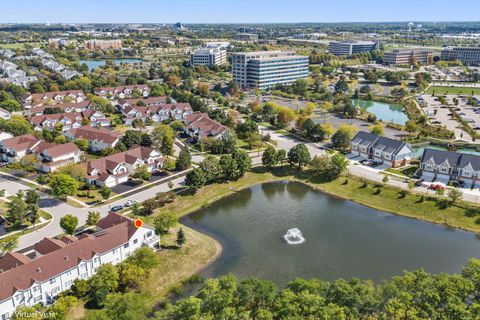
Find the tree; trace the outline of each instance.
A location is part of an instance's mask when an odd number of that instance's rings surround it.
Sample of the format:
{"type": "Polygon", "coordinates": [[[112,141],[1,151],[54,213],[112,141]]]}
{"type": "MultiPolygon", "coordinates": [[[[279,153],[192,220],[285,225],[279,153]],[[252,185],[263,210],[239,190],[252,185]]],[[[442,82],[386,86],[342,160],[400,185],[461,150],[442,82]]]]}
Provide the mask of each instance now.
{"type": "Polygon", "coordinates": [[[272,146],[268,146],[265,150],[262,156],[262,164],[268,168],[270,169],[271,168],[276,165],[278,161],[277,157],[277,153],[274,147],[272,146]]]}
{"type": "Polygon", "coordinates": [[[191,171],[187,173],[185,181],[186,186],[188,186],[194,193],[199,189],[204,186],[206,182],[206,178],[204,173],[201,169],[197,168],[196,168],[191,171]]]}
{"type": "Polygon", "coordinates": [[[100,266],[97,271],[96,274],[91,277],[90,281],[90,285],[94,292],[102,288],[107,290],[110,294],[117,290],[119,281],[119,276],[117,268],[111,264],[107,263],[100,266]]]}
{"type": "Polygon", "coordinates": [[[127,258],[126,262],[130,264],[132,264],[141,267],[147,271],[152,269],[159,265],[159,259],[158,255],[154,252],[149,247],[143,246],[142,247],[136,250],[131,256],[127,258]]]}
{"type": "Polygon", "coordinates": [[[60,219],[60,225],[64,232],[70,235],[73,235],[78,225],[78,219],[77,217],[70,214],[67,214],[60,219]]]}
{"type": "Polygon", "coordinates": [[[0,239],[0,252],[3,254],[14,251],[17,248],[18,244],[19,234],[14,234],[0,239]]]}
{"type": "Polygon", "coordinates": [[[146,273],[144,269],[140,266],[125,262],[118,265],[119,277],[119,282],[121,287],[125,289],[128,288],[132,288],[134,289],[139,287],[140,283],[145,279],[146,273]]]}
{"type": "Polygon", "coordinates": [[[178,158],[176,162],[176,170],[181,171],[185,170],[191,167],[191,155],[189,150],[188,147],[183,147],[179,154],[178,158]]]}
{"type": "Polygon", "coordinates": [[[376,135],[383,136],[384,134],[384,126],[381,124],[375,124],[377,125],[373,125],[370,129],[370,132],[376,135]]]}
{"type": "Polygon", "coordinates": [[[454,188],[454,189],[449,190],[448,194],[449,200],[450,198],[451,204],[457,203],[456,202],[463,197],[463,193],[458,189],[454,188]]]}
{"type": "Polygon", "coordinates": [[[133,178],[135,179],[139,179],[144,181],[148,181],[150,178],[151,177],[151,173],[148,171],[148,167],[146,165],[142,165],[137,167],[132,175],[133,178]]]}
{"type": "Polygon", "coordinates": [[[133,145],[140,145],[140,144],[142,140],[142,135],[140,131],[132,130],[127,130],[124,135],[122,139],[122,141],[128,149],[133,145]]]}
{"type": "Polygon", "coordinates": [[[216,157],[209,155],[201,162],[199,166],[203,173],[207,182],[214,181],[218,179],[222,176],[223,172],[220,163],[219,159],[216,157]]]}
{"type": "Polygon", "coordinates": [[[173,227],[177,224],[178,220],[178,218],[172,214],[164,212],[155,217],[153,224],[155,229],[155,233],[158,235],[163,235],[168,233],[169,229],[173,227]]]}
{"type": "Polygon", "coordinates": [[[287,107],[280,107],[277,113],[276,120],[276,124],[282,127],[289,125],[296,117],[296,116],[295,112],[291,109],[287,107]]]}
{"type": "Polygon", "coordinates": [[[58,198],[64,199],[68,196],[76,193],[78,186],[78,182],[74,178],[70,176],[65,174],[58,173],[53,175],[52,175],[49,182],[49,186],[51,190],[53,195],[58,198]]]}
{"type": "Polygon", "coordinates": [[[25,220],[27,216],[28,211],[28,207],[22,197],[17,195],[7,204],[7,213],[6,220],[10,223],[15,227],[17,227],[21,225],[25,220]]]}
{"type": "MultiPolygon", "coordinates": [[[[166,139],[172,141],[172,148],[175,134],[173,130],[170,126],[164,124],[160,124],[156,126],[155,126],[150,135],[152,141],[152,145],[155,149],[160,150],[162,150],[163,143],[164,139],[165,135],[171,139],[166,139]]],[[[164,152],[168,150],[165,150],[161,152],[168,155],[173,155],[173,152],[164,152]]]]}
{"type": "Polygon", "coordinates": [[[331,140],[334,147],[338,149],[345,149],[349,147],[350,143],[350,142],[352,138],[349,132],[345,130],[340,129],[335,132],[336,133],[332,136],[331,140]]]}
{"type": "Polygon", "coordinates": [[[87,139],[79,138],[74,141],[75,145],[81,150],[83,151],[87,151],[89,147],[89,141],[87,139]]]}
{"type": "Polygon", "coordinates": [[[235,161],[231,155],[222,155],[220,159],[220,166],[222,167],[222,171],[224,174],[226,180],[236,180],[238,176],[238,170],[236,161],[235,161]]]}
{"type": "Polygon", "coordinates": [[[247,152],[243,150],[238,149],[233,152],[232,157],[236,164],[237,172],[238,176],[235,178],[237,179],[244,176],[246,172],[250,170],[251,168],[252,161],[247,152]]]}
{"type": "Polygon", "coordinates": [[[0,119],[0,130],[3,131],[8,132],[16,136],[24,135],[33,132],[32,127],[30,123],[23,117],[19,115],[12,115],[10,119],[8,120],[0,119]]]}
{"type": "Polygon", "coordinates": [[[25,202],[27,205],[27,218],[32,225],[35,225],[36,220],[39,218],[38,209],[39,209],[40,195],[36,190],[32,189],[31,189],[26,192],[25,198],[25,202]]]}
{"type": "Polygon", "coordinates": [[[182,247],[184,244],[186,240],[185,238],[185,234],[183,230],[183,228],[180,228],[177,233],[176,240],[176,244],[180,247],[182,247]]]}
{"type": "Polygon", "coordinates": [[[308,149],[305,144],[301,143],[302,144],[298,144],[289,150],[288,155],[288,160],[291,165],[298,165],[299,170],[301,170],[302,166],[306,165],[311,162],[311,157],[309,152],[308,149]]]}
{"type": "Polygon", "coordinates": [[[171,156],[173,155],[174,147],[174,140],[171,136],[165,135],[164,135],[162,139],[162,141],[160,151],[165,155],[171,156]]]}
{"type": "Polygon", "coordinates": [[[104,311],[107,319],[126,320],[144,320],[148,319],[147,314],[149,310],[148,306],[145,304],[144,299],[137,294],[132,292],[129,292],[124,294],[112,294],[107,296],[106,300],[104,304],[104,311]]]}
{"type": "Polygon", "coordinates": [[[335,93],[345,93],[349,90],[348,85],[344,77],[341,77],[339,81],[335,84],[335,89],[334,87],[335,93]]]}
{"type": "Polygon", "coordinates": [[[101,195],[104,200],[108,200],[109,199],[112,192],[112,190],[106,185],[102,185],[102,186],[99,191],[98,191],[100,195],[101,195]]]}
{"type": "Polygon", "coordinates": [[[283,163],[285,160],[287,156],[287,154],[286,150],[282,149],[278,149],[280,150],[277,150],[277,163],[283,164],[283,163]]]}
{"type": "Polygon", "coordinates": [[[88,214],[86,224],[89,226],[96,226],[100,219],[100,213],[96,211],[89,211],[88,214]]]}

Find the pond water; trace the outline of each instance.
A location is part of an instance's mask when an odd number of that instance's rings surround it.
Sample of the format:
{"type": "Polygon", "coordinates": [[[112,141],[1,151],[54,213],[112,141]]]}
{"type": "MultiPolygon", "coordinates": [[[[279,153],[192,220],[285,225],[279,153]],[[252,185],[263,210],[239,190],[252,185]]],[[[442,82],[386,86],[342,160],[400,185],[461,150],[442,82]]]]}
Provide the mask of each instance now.
{"type": "Polygon", "coordinates": [[[89,69],[90,70],[95,69],[106,64],[106,61],[112,61],[116,64],[127,63],[133,63],[142,62],[142,60],[140,59],[126,58],[120,58],[118,59],[114,59],[94,60],[80,60],[80,64],[86,63],[89,69]]]}
{"type": "Polygon", "coordinates": [[[378,120],[382,120],[384,122],[391,122],[397,124],[403,125],[409,120],[403,106],[399,104],[391,104],[382,102],[362,100],[358,99],[352,99],[354,106],[364,109],[376,116],[378,120]]]}
{"type": "Polygon", "coordinates": [[[459,272],[470,257],[480,257],[480,241],[475,234],[398,216],[376,210],[314,190],[304,184],[292,182],[274,182],[254,186],[236,193],[182,219],[182,223],[213,236],[220,241],[223,247],[223,252],[219,259],[201,273],[206,277],[215,277],[231,273],[241,278],[252,276],[271,280],[282,286],[296,277],[310,278],[314,277],[329,280],[354,277],[377,280],[386,279],[403,271],[423,268],[430,272],[459,272]],[[289,245],[283,237],[291,228],[298,228],[305,241],[289,245]]]}

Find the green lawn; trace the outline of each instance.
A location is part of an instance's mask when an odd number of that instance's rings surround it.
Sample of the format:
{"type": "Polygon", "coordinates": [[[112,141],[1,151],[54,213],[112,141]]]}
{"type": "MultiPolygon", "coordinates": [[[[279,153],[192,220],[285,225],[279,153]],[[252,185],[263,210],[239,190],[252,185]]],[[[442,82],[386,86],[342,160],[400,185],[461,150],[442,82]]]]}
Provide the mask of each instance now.
{"type": "Polygon", "coordinates": [[[432,94],[434,91],[436,95],[457,94],[471,95],[473,90],[474,95],[475,94],[480,94],[480,88],[468,87],[450,87],[436,86],[432,86],[425,92],[428,94],[432,94]]]}
{"type": "Polygon", "coordinates": [[[42,45],[41,43],[37,42],[32,42],[28,43],[22,43],[4,44],[0,44],[0,48],[5,49],[10,49],[14,50],[19,49],[24,49],[25,47],[25,45],[29,45],[33,47],[38,47],[42,45]]]}

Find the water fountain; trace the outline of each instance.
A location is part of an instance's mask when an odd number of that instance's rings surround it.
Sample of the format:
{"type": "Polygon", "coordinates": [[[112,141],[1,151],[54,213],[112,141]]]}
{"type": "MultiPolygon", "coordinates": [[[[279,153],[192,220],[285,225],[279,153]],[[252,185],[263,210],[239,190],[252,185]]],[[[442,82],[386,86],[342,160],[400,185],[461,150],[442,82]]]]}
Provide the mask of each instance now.
{"type": "Polygon", "coordinates": [[[283,237],[288,244],[292,244],[292,245],[296,244],[300,244],[306,241],[301,231],[297,228],[290,228],[292,229],[288,229],[286,233],[283,237]]]}

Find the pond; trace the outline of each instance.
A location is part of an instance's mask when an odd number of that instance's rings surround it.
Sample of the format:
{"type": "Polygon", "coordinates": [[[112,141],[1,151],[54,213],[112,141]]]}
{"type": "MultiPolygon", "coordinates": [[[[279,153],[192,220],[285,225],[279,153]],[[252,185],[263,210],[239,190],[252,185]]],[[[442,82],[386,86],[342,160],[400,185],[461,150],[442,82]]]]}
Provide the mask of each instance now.
{"type": "Polygon", "coordinates": [[[223,254],[200,274],[206,277],[216,277],[230,272],[241,278],[253,276],[274,281],[281,286],[296,277],[310,278],[314,277],[329,280],[354,277],[377,280],[387,279],[404,271],[423,268],[429,272],[459,272],[470,257],[480,257],[480,241],[475,234],[394,215],[373,209],[317,191],[301,183],[283,181],[262,184],[240,191],[182,219],[182,223],[213,236],[220,241],[223,247],[223,254]],[[305,240],[302,244],[289,244],[282,238],[290,228],[299,228],[305,240]]]}
{"type": "Polygon", "coordinates": [[[118,59],[114,59],[94,60],[80,60],[80,64],[86,63],[89,69],[90,70],[95,69],[106,64],[106,61],[112,61],[116,64],[127,63],[135,63],[142,62],[142,60],[141,59],[127,58],[120,58],[118,59]]]}
{"type": "Polygon", "coordinates": [[[375,115],[378,120],[382,120],[384,122],[391,122],[396,124],[403,125],[409,120],[403,106],[399,104],[391,104],[382,102],[362,100],[358,99],[352,99],[354,106],[364,109],[371,113],[375,115]]]}

